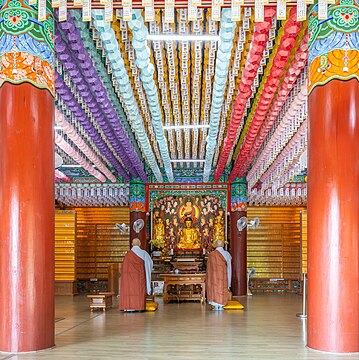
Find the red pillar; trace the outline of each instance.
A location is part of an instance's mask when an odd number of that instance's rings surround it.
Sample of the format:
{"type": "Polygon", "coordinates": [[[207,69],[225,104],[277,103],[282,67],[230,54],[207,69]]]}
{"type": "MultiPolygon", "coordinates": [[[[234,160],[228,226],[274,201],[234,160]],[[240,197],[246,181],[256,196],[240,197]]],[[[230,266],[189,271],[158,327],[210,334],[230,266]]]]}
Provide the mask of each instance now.
{"type": "Polygon", "coordinates": [[[338,2],[328,7],[328,21],[318,21],[318,6],[311,6],[308,29],[311,36],[309,43],[309,85],[308,114],[309,120],[308,151],[308,318],[307,323],[308,347],[322,351],[344,353],[359,352],[359,168],[359,69],[358,65],[359,45],[356,38],[359,27],[359,5],[357,1],[350,3],[338,2]]]}
{"type": "Polygon", "coordinates": [[[334,80],[322,87],[315,88],[309,98],[310,126],[308,180],[308,347],[331,352],[355,352],[359,350],[359,185],[359,83],[355,79],[345,82],[334,80]]]}
{"type": "Polygon", "coordinates": [[[236,296],[247,295],[247,230],[246,228],[239,232],[236,225],[238,220],[242,217],[246,217],[246,211],[236,211],[230,213],[231,233],[231,245],[230,250],[232,258],[232,294],[236,296]]]}
{"type": "Polygon", "coordinates": [[[241,231],[238,231],[237,224],[238,219],[247,216],[247,184],[245,178],[236,178],[231,185],[231,196],[230,200],[231,204],[230,223],[230,251],[232,258],[232,294],[236,296],[247,295],[247,230],[246,228],[241,231]]]}
{"type": "Polygon", "coordinates": [[[25,83],[18,85],[6,83],[0,89],[0,207],[1,211],[0,246],[0,351],[13,352],[23,352],[44,349],[54,346],[54,144],[53,135],[54,99],[47,90],[40,90],[30,84],[25,83]]]}
{"type": "Polygon", "coordinates": [[[146,231],[146,214],[145,212],[135,211],[131,211],[130,214],[130,222],[131,226],[130,233],[130,239],[131,243],[134,238],[139,238],[141,242],[141,248],[145,250],[147,250],[146,231]],[[134,222],[139,219],[141,219],[144,221],[144,225],[142,229],[137,234],[133,227],[134,222]]]}
{"type": "Polygon", "coordinates": [[[144,183],[139,179],[132,179],[130,182],[130,246],[134,238],[139,238],[141,242],[141,248],[147,251],[146,230],[146,214],[145,209],[146,191],[146,187],[144,183]],[[142,229],[138,232],[135,231],[134,226],[134,222],[139,219],[142,219],[144,222],[142,229]]]}

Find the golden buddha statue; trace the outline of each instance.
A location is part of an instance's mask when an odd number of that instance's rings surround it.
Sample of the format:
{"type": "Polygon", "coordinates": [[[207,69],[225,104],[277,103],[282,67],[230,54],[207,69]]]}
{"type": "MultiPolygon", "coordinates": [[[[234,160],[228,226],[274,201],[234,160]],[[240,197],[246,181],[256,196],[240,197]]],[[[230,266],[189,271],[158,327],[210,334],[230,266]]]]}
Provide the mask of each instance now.
{"type": "Polygon", "coordinates": [[[185,223],[185,227],[180,230],[179,235],[179,241],[177,245],[177,248],[182,249],[200,249],[201,247],[200,238],[199,234],[198,229],[193,228],[193,223],[191,218],[186,218],[185,223]]]}
{"type": "Polygon", "coordinates": [[[158,217],[160,218],[157,218],[156,223],[154,227],[153,238],[150,242],[151,242],[151,244],[158,248],[163,248],[165,244],[165,229],[164,224],[162,218],[158,217]]]}
{"type": "Polygon", "coordinates": [[[225,240],[224,222],[223,217],[219,216],[218,215],[215,219],[214,225],[213,228],[213,244],[215,247],[216,242],[220,240],[224,242],[225,240]]]}

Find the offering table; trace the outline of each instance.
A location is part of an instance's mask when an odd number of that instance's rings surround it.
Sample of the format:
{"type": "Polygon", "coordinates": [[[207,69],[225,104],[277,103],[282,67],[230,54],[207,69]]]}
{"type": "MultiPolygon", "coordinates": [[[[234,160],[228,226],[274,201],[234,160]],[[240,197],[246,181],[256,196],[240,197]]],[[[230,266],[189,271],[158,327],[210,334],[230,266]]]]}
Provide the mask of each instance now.
{"type": "Polygon", "coordinates": [[[206,276],[205,272],[200,274],[163,274],[159,275],[164,279],[163,297],[164,303],[167,303],[171,300],[183,301],[186,300],[200,300],[203,304],[205,301],[205,280],[206,276]]]}

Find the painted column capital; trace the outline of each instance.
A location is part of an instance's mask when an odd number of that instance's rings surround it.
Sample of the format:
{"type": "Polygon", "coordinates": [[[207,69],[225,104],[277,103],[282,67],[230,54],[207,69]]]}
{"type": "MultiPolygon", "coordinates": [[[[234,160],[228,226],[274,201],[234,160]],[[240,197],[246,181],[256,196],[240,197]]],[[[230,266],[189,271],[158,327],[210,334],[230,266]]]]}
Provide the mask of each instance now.
{"type": "Polygon", "coordinates": [[[236,178],[231,184],[231,211],[246,211],[247,209],[247,181],[245,177],[241,178],[236,178]]]}
{"type": "Polygon", "coordinates": [[[326,84],[334,79],[343,80],[347,80],[355,78],[359,81],[359,4],[358,0],[339,0],[332,4],[328,4],[328,18],[325,20],[318,19],[318,2],[311,6],[309,10],[309,18],[308,31],[310,38],[308,45],[309,53],[308,57],[309,67],[309,73],[308,94],[317,86],[326,84]]]}
{"type": "Polygon", "coordinates": [[[38,14],[39,10],[37,5],[29,5],[27,0],[4,0],[0,6],[0,87],[7,81],[13,84],[30,83],[39,89],[48,89],[53,97],[55,92],[54,73],[54,25],[53,10],[51,6],[51,1],[46,0],[46,17],[44,21],[38,21],[38,14]]]}
{"type": "Polygon", "coordinates": [[[136,211],[145,212],[146,192],[145,183],[139,178],[135,178],[137,179],[132,179],[130,182],[130,210],[131,212],[136,211]]]}

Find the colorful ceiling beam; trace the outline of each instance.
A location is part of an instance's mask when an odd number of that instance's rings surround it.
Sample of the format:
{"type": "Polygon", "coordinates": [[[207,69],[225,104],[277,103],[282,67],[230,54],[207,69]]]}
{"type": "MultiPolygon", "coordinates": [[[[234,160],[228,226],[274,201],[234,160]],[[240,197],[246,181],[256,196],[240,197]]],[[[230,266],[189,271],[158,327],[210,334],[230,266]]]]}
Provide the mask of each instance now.
{"type": "Polygon", "coordinates": [[[247,179],[249,187],[253,187],[258,181],[261,181],[263,175],[274,161],[278,155],[298,129],[307,116],[307,86],[306,77],[303,77],[294,90],[298,92],[298,93],[287,100],[287,104],[281,112],[282,116],[280,116],[278,124],[276,128],[270,137],[267,143],[264,147],[247,176],[247,179]]]}
{"type": "Polygon", "coordinates": [[[233,103],[238,90],[237,90],[245,64],[245,60],[248,53],[254,28],[254,22],[250,22],[251,15],[252,11],[247,11],[247,7],[243,15],[243,19],[238,28],[237,26],[237,31],[234,37],[234,44],[232,52],[232,56],[233,60],[229,70],[226,94],[226,98],[223,105],[223,109],[222,109],[220,126],[218,138],[218,145],[215,152],[214,163],[217,163],[220,152],[225,130],[232,111],[233,103]]]}
{"type": "Polygon", "coordinates": [[[82,21],[81,14],[79,11],[71,11],[70,13],[74,21],[75,25],[79,31],[84,47],[88,53],[100,77],[102,82],[105,87],[110,100],[122,124],[125,129],[132,146],[135,150],[138,156],[141,157],[141,154],[138,145],[131,128],[129,124],[125,113],[117,95],[114,90],[114,87],[112,83],[106,67],[103,61],[103,55],[101,56],[98,51],[96,47],[93,39],[90,33],[90,29],[87,23],[82,21]]]}
{"type": "Polygon", "coordinates": [[[124,129],[109,99],[106,91],[86,50],[83,45],[80,34],[73,21],[72,17],[68,13],[68,21],[60,23],[59,26],[64,35],[64,39],[61,35],[59,31],[56,31],[56,40],[55,47],[59,58],[71,77],[77,89],[81,91],[81,95],[111,145],[123,162],[133,177],[139,176],[144,180],[148,180],[141,161],[132,147],[124,129]]]}
{"type": "Polygon", "coordinates": [[[60,205],[71,206],[129,206],[129,184],[74,184],[76,183],[68,184],[60,183],[62,184],[55,184],[55,199],[60,205]]]}
{"type": "Polygon", "coordinates": [[[75,97],[69,88],[65,83],[63,79],[60,74],[56,71],[55,73],[56,89],[57,94],[72,113],[76,120],[80,123],[82,127],[87,133],[90,137],[96,146],[109,161],[119,174],[124,177],[124,181],[129,181],[130,177],[116,158],[106,143],[92,123],[89,119],[88,115],[80,105],[75,97]]]}
{"type": "MultiPolygon", "coordinates": [[[[212,98],[213,83],[215,71],[215,62],[217,50],[217,41],[208,41],[204,46],[204,57],[202,69],[203,69],[202,86],[202,96],[201,115],[200,120],[202,124],[209,125],[210,119],[211,102],[212,98]]],[[[211,17],[210,11],[206,11],[204,15],[205,22],[206,26],[206,33],[210,35],[217,35],[219,26],[217,21],[213,21],[211,17]]],[[[204,129],[201,133],[200,139],[199,150],[199,158],[202,159],[205,157],[206,144],[206,140],[208,133],[208,129],[204,129]]]]}
{"type": "MultiPolygon", "coordinates": [[[[177,89],[177,83],[172,82],[172,77],[169,73],[168,68],[173,74],[176,68],[174,56],[167,59],[165,53],[165,47],[167,44],[167,51],[173,51],[173,42],[166,41],[166,43],[159,40],[153,40],[151,48],[150,46],[152,60],[157,69],[157,76],[158,86],[160,90],[162,107],[165,121],[164,122],[165,125],[169,125],[174,123],[178,125],[181,123],[181,119],[179,107],[179,99],[177,89]],[[168,46],[169,42],[172,45],[168,46]],[[172,103],[171,99],[175,100],[172,103]]],[[[167,130],[168,143],[172,159],[183,158],[181,134],[177,131],[171,130],[167,130]]],[[[149,22],[149,34],[159,34],[164,31],[161,27],[162,23],[161,20],[162,16],[159,11],[156,11],[156,16],[155,21],[149,22]]],[[[172,31],[172,27],[168,27],[168,31],[172,31]]]]}
{"type": "Polygon", "coordinates": [[[159,101],[158,90],[154,78],[154,66],[149,60],[149,51],[146,44],[148,32],[148,30],[144,23],[140,10],[135,10],[133,13],[132,20],[128,24],[132,31],[132,45],[135,50],[136,56],[136,63],[141,71],[140,76],[146,93],[148,105],[150,109],[152,117],[152,122],[161,154],[166,174],[169,182],[173,182],[173,176],[172,167],[168,150],[167,141],[164,134],[162,114],[159,101]]]}
{"type": "Polygon", "coordinates": [[[284,27],[284,34],[280,39],[280,43],[275,55],[271,69],[256,108],[254,116],[247,132],[239,154],[236,160],[229,177],[229,181],[233,181],[236,176],[242,177],[247,169],[243,169],[243,164],[251,150],[272,102],[285,70],[286,65],[296,42],[296,38],[301,28],[301,23],[296,21],[296,8],[291,8],[289,18],[284,27]]]}
{"type": "Polygon", "coordinates": [[[139,113],[138,105],[137,105],[125,66],[120,52],[115,34],[109,23],[104,21],[104,16],[103,11],[95,10],[92,13],[94,24],[100,35],[104,49],[106,50],[107,56],[111,64],[112,72],[115,77],[129,115],[129,118],[136,132],[136,136],[142,144],[142,148],[146,156],[151,169],[158,182],[162,182],[163,178],[154,155],[153,151],[146,134],[146,130],[144,126],[143,121],[139,113]]]}
{"type": "Polygon", "coordinates": [[[215,72],[212,95],[212,103],[210,113],[210,127],[207,139],[205,162],[203,176],[203,181],[208,182],[212,169],[213,156],[217,145],[217,138],[221,113],[228,74],[228,71],[233,44],[233,40],[236,24],[231,19],[231,9],[223,9],[221,18],[219,35],[220,37],[220,41],[217,53],[215,72]]]}
{"type": "Polygon", "coordinates": [[[273,20],[271,29],[269,31],[268,41],[267,42],[257,72],[256,76],[251,87],[252,93],[251,97],[247,101],[244,114],[239,127],[238,128],[235,143],[237,146],[232,148],[227,161],[226,166],[230,168],[233,156],[235,159],[238,155],[240,146],[250,126],[261,96],[268,78],[273,62],[274,57],[278,49],[280,40],[284,33],[284,26],[286,21],[279,23],[273,20]]]}
{"type": "MultiPolygon", "coordinates": [[[[159,166],[162,169],[163,164],[156,140],[151,119],[151,114],[148,106],[145,92],[140,77],[140,71],[136,65],[135,56],[135,51],[132,45],[131,31],[128,27],[128,23],[123,20],[123,10],[116,11],[117,22],[112,22],[112,27],[115,33],[119,45],[119,49],[123,58],[124,62],[136,100],[146,128],[148,133],[148,136],[159,166]]],[[[103,50],[103,55],[106,61],[109,73],[111,74],[118,98],[120,99],[121,104],[124,104],[124,100],[118,88],[117,80],[114,78],[110,64],[105,52],[103,50]]],[[[93,28],[93,37],[96,42],[100,42],[98,31],[93,28]]],[[[124,108],[127,118],[129,118],[126,106],[124,108]]],[[[132,126],[132,131],[135,135],[135,130],[132,126]]],[[[143,156],[147,160],[145,156],[142,149],[143,156]]]]}
{"type": "Polygon", "coordinates": [[[70,178],[64,174],[64,173],[57,169],[55,171],[55,182],[58,182],[63,181],[69,183],[71,182],[71,178],[70,178]]]}
{"type": "Polygon", "coordinates": [[[72,158],[87,171],[93,176],[102,182],[106,182],[106,177],[98,171],[77,151],[67,142],[65,140],[59,133],[55,132],[55,144],[58,146],[66,153],[72,158]]]}
{"type": "Polygon", "coordinates": [[[242,167],[242,171],[237,176],[241,176],[242,172],[249,167],[259,150],[267,136],[281,110],[294,86],[299,76],[307,62],[308,54],[308,42],[309,36],[307,32],[306,32],[297,49],[293,60],[285,76],[281,86],[277,93],[277,96],[273,103],[269,112],[256,138],[253,146],[242,167]]]}
{"type": "Polygon", "coordinates": [[[77,132],[75,128],[66,120],[64,115],[57,109],[55,111],[55,121],[56,125],[60,126],[67,135],[71,140],[82,152],[111,182],[116,182],[117,180],[110,170],[108,169],[94,152],[85,142],[77,132]]]}
{"type": "Polygon", "coordinates": [[[275,10],[271,8],[265,8],[264,21],[256,24],[250,51],[247,56],[245,68],[243,72],[241,81],[238,87],[240,92],[235,101],[230,122],[227,129],[227,134],[224,140],[222,149],[215,172],[215,180],[218,180],[223,172],[226,163],[235,141],[238,128],[241,123],[245,109],[246,104],[248,100],[252,95],[252,91],[251,87],[257,74],[258,69],[262,58],[263,52],[269,36],[269,31],[272,25],[272,21],[275,15],[275,10]]]}

